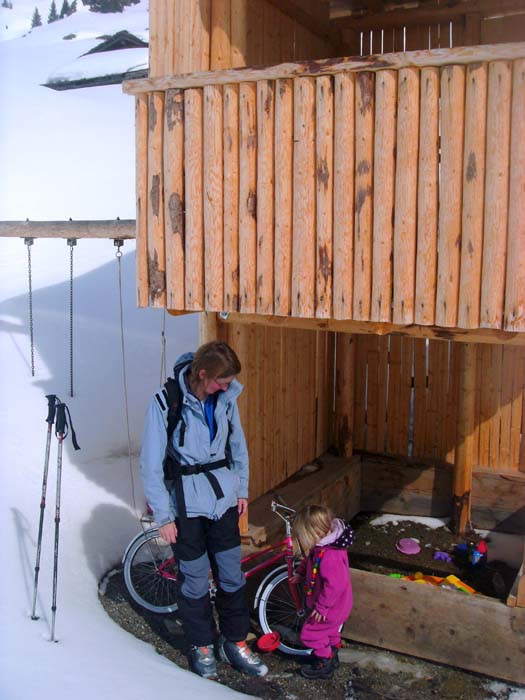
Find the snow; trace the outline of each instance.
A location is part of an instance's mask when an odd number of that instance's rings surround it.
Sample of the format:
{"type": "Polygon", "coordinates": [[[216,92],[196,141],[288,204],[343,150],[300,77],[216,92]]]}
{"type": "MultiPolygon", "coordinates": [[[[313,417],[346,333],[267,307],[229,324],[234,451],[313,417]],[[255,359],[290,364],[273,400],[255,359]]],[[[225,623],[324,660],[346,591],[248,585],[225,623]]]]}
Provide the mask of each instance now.
{"type": "MultiPolygon", "coordinates": [[[[101,577],[119,562],[126,545],[139,529],[136,513],[144,507],[137,467],[143,416],[149,399],[160,383],[163,311],[136,309],[134,242],[125,242],[122,260],[123,311],[134,494],[128,456],[121,349],[117,262],[112,240],[80,240],[74,251],[74,398],[69,397],[69,249],[64,240],[36,240],[32,248],[35,377],[31,377],[28,329],[27,250],[21,239],[0,239],[0,441],[3,479],[0,491],[0,515],[5,567],[0,605],[3,632],[0,643],[0,697],[4,700],[44,698],[87,700],[121,697],[133,700],[174,692],[181,698],[203,695],[212,699],[239,696],[221,684],[212,684],[184,671],[120,628],[107,615],[98,600],[97,587],[101,577]],[[30,619],[47,425],[47,393],[55,393],[69,405],[81,450],[75,453],[69,437],[64,441],[55,644],[50,643],[57,442],[52,438],[37,606],[38,622],[30,619]]],[[[13,0],[13,10],[1,8],[0,75],[1,104],[0,155],[4,177],[0,194],[0,220],[45,220],[134,218],[134,103],[115,86],[58,93],[40,86],[49,76],[100,42],[99,36],[125,29],[139,36],[148,28],[147,1],[114,15],[93,14],[80,5],[78,14],[25,34],[36,3],[44,20],[47,16],[48,2],[13,0]],[[61,37],[74,33],[77,38],[68,42],[61,37]]],[[[165,316],[168,371],[177,353],[193,348],[199,343],[196,316],[177,317],[165,316]]]]}
{"type": "Polygon", "coordinates": [[[112,51],[86,55],[59,69],[48,76],[47,83],[91,78],[101,76],[125,73],[132,70],[148,69],[148,48],[129,48],[112,51]]]}

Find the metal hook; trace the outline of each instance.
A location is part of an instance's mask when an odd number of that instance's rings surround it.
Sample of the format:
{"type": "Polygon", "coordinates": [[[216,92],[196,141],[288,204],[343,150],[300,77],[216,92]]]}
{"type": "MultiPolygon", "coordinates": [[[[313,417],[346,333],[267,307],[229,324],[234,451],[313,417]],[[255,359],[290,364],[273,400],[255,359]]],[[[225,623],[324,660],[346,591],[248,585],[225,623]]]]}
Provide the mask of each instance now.
{"type": "Polygon", "coordinates": [[[124,244],[124,240],[122,239],[114,239],[114,244],[117,248],[116,257],[119,258],[122,256],[121,248],[124,244]]]}

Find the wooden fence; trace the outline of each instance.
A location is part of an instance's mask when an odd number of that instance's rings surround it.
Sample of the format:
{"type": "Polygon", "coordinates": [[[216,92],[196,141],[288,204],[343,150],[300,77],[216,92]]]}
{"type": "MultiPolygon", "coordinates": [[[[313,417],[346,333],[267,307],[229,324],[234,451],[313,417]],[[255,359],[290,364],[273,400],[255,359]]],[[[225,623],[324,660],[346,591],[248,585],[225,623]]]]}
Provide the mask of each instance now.
{"type": "Polygon", "coordinates": [[[232,70],[131,82],[125,87],[137,97],[138,247],[139,302],[181,310],[206,310],[473,328],[525,331],[525,44],[514,44],[290,64],[266,69],[232,70]]]}
{"type": "MultiPolygon", "coordinates": [[[[456,436],[459,370],[458,361],[459,346],[453,342],[395,337],[356,336],[356,372],[354,426],[354,444],[356,449],[454,463],[456,436]]],[[[497,471],[525,471],[525,412],[524,407],[525,349],[505,347],[501,345],[478,345],[474,445],[473,464],[497,471]]]]}

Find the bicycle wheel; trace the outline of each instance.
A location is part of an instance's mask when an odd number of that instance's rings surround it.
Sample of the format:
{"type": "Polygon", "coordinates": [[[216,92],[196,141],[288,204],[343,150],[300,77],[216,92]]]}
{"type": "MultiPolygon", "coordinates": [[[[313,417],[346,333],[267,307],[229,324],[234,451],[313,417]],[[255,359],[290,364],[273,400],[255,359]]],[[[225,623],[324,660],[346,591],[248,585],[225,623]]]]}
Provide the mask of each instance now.
{"type": "Polygon", "coordinates": [[[170,545],[160,537],[158,529],[151,529],[136,538],[129,547],[124,557],[123,566],[125,584],[130,595],[135,602],[150,611],[157,613],[169,613],[174,612],[178,609],[177,600],[177,565],[170,545]]]}
{"type": "Polygon", "coordinates": [[[258,611],[259,623],[264,633],[279,632],[281,639],[279,650],[287,654],[300,655],[307,655],[311,653],[311,649],[304,648],[300,640],[300,632],[306,616],[303,611],[298,612],[290,591],[288,580],[288,573],[285,569],[272,578],[261,593],[258,611]]]}

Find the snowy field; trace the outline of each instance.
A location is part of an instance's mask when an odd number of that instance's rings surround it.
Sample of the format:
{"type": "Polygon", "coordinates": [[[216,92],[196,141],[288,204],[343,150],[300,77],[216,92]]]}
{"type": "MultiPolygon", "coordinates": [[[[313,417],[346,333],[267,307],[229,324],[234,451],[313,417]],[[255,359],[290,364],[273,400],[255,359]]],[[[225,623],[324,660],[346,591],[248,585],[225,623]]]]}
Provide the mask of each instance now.
{"type": "MultiPolygon", "coordinates": [[[[134,244],[126,241],[122,263],[126,362],[133,480],[129,466],[121,350],[117,265],[112,241],[79,241],[75,249],[74,398],[69,397],[69,249],[64,240],[36,240],[32,250],[35,377],[31,377],[27,288],[27,250],[21,239],[0,239],[0,439],[2,463],[1,518],[5,570],[0,605],[2,632],[0,644],[0,696],[3,700],[138,699],[161,696],[223,698],[238,694],[181,670],[115,625],[98,602],[97,585],[102,575],[119,561],[126,544],[138,530],[136,510],[141,511],[144,499],[136,471],[144,410],[160,379],[163,312],[136,309],[134,244]],[[47,426],[46,394],[55,393],[69,405],[81,450],[75,453],[69,437],[64,444],[56,632],[58,643],[50,643],[55,489],[57,440],[52,441],[45,526],[36,621],[30,620],[38,522],[47,426]]],[[[51,74],[67,75],[70,64],[100,41],[97,37],[124,29],[143,37],[148,35],[147,1],[127,9],[121,14],[106,15],[90,13],[78,0],[78,12],[67,19],[28,32],[35,5],[46,22],[50,2],[12,0],[14,9],[0,8],[0,162],[2,166],[0,221],[134,218],[134,102],[116,86],[58,92],[41,87],[51,74]]],[[[168,372],[177,353],[197,346],[197,317],[166,317],[168,372]]],[[[513,692],[511,700],[524,700],[525,693],[513,692]]],[[[113,72],[110,53],[106,72],[113,72]]]]}
{"type": "MultiPolygon", "coordinates": [[[[79,241],[75,249],[74,398],[69,398],[69,250],[65,241],[37,240],[32,248],[35,377],[31,377],[28,329],[27,251],[21,239],[0,239],[0,440],[2,460],[1,519],[5,568],[0,605],[2,632],[0,644],[0,696],[3,700],[123,698],[140,699],[175,693],[180,699],[204,694],[213,698],[234,697],[236,693],[183,671],[116,626],[98,602],[97,585],[101,575],[120,559],[125,546],[138,529],[131,489],[122,372],[117,265],[112,241],[79,241]],[[69,437],[64,444],[56,628],[57,645],[50,642],[57,440],[52,441],[37,613],[41,619],[31,622],[33,581],[47,425],[47,393],[55,393],[69,405],[81,450],[75,453],[69,437]]],[[[49,2],[13,0],[13,11],[0,7],[0,162],[2,166],[0,220],[49,220],[134,218],[134,102],[116,86],[57,93],[41,86],[52,72],[60,71],[99,42],[96,37],[123,29],[143,35],[148,25],[146,2],[114,15],[93,14],[79,4],[78,14],[27,33],[36,3],[45,22],[49,2]],[[62,39],[74,33],[77,39],[62,39]]],[[[137,474],[137,456],[145,407],[160,381],[162,312],[136,309],[134,243],[125,242],[122,261],[125,334],[130,423],[137,507],[140,511],[144,502],[137,474]]],[[[166,317],[168,371],[177,352],[197,346],[197,317],[166,317]]]]}

